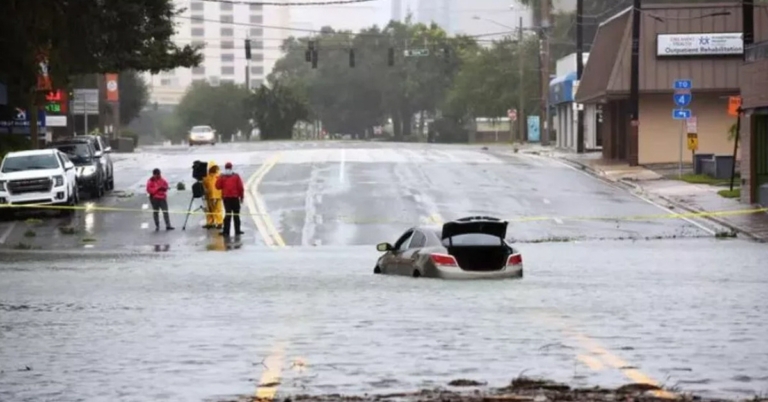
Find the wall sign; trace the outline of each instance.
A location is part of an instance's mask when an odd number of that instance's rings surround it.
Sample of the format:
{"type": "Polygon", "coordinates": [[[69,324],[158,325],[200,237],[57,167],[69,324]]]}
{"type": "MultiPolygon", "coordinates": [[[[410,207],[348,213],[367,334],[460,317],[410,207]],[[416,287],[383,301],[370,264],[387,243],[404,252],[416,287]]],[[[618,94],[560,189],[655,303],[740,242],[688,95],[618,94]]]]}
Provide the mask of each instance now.
{"type": "Polygon", "coordinates": [[[701,56],[743,55],[744,51],[743,34],[738,32],[733,33],[714,33],[692,34],[661,34],[657,35],[657,57],[701,56]]]}

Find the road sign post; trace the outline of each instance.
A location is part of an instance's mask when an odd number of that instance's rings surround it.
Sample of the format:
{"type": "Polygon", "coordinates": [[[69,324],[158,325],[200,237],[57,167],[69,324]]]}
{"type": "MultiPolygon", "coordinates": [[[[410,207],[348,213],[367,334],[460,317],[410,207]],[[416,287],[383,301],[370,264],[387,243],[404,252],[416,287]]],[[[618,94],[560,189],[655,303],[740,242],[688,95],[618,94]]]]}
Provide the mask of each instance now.
{"type": "Polygon", "coordinates": [[[695,163],[695,154],[698,149],[697,119],[697,117],[693,116],[686,120],[687,144],[689,151],[690,149],[692,156],[692,163],[695,163]]]}
{"type": "Polygon", "coordinates": [[[674,93],[673,96],[673,100],[675,107],[672,111],[673,119],[680,120],[681,124],[679,138],[679,177],[682,177],[682,172],[684,139],[687,121],[691,119],[696,119],[692,115],[691,109],[684,109],[689,106],[692,100],[692,81],[687,79],[679,79],[674,81],[673,86],[674,93]]]}

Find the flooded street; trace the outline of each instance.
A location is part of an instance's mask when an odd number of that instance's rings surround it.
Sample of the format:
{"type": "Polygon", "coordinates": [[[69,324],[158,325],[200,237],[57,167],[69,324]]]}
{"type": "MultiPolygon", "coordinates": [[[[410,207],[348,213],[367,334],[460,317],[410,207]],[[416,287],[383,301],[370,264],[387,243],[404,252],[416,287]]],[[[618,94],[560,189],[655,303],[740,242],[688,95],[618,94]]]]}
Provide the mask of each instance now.
{"type": "Polygon", "coordinates": [[[716,228],[701,220],[662,219],[604,220],[584,217],[664,215],[664,209],[547,158],[505,155],[467,146],[322,144],[260,144],[252,149],[151,149],[116,162],[117,189],[133,196],[111,196],[76,214],[69,223],[77,233],[62,235],[60,218],[0,223],[4,246],[0,262],[0,401],[153,400],[212,401],[259,395],[388,393],[446,386],[453,379],[472,379],[500,387],[523,374],[583,386],[613,386],[642,382],[712,397],[746,398],[768,391],[768,247],[739,239],[715,239],[716,228]],[[489,215],[511,220],[508,234],[523,254],[526,276],[518,281],[453,281],[373,275],[379,241],[393,242],[404,230],[421,222],[441,222],[469,215],[489,215]],[[229,251],[222,238],[200,228],[201,215],[191,217],[186,231],[181,230],[190,196],[189,189],[168,194],[177,232],[154,232],[142,192],[151,167],[161,167],[170,183],[191,182],[190,165],[195,160],[230,161],[250,185],[242,243],[229,251]]]}

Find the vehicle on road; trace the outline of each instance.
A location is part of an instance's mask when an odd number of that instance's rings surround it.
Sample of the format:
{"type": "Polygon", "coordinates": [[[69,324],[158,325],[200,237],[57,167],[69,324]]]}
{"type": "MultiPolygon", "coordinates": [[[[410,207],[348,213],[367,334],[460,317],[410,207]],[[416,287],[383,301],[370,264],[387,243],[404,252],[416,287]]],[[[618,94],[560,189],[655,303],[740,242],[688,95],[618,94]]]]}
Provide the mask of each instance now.
{"type": "Polygon", "coordinates": [[[88,192],[92,198],[100,198],[105,194],[107,185],[106,174],[102,165],[96,156],[96,151],[93,140],[82,138],[73,138],[69,139],[50,143],[46,147],[53,149],[57,149],[66,154],[70,161],[74,163],[78,186],[79,190],[88,192]]]}
{"type": "Polygon", "coordinates": [[[216,145],[216,131],[209,126],[193,126],[189,132],[189,139],[188,137],[189,146],[203,144],[216,145]]]}
{"type": "Polygon", "coordinates": [[[445,223],[442,227],[432,226],[419,226],[408,229],[393,245],[389,243],[381,243],[377,245],[377,250],[384,253],[378,260],[374,269],[374,274],[385,274],[452,279],[486,279],[519,278],[523,277],[523,265],[521,253],[505,240],[508,222],[494,218],[478,216],[463,218],[445,223]]]}
{"type": "MultiPolygon", "coordinates": [[[[63,153],[57,149],[44,149],[8,153],[0,165],[0,204],[21,205],[52,205],[75,206],[79,201],[79,196],[74,163],[63,153]]],[[[60,210],[63,215],[71,214],[74,209],[67,208],[60,210]]],[[[15,209],[7,209],[6,213],[12,215],[15,209]]]]}
{"type": "Polygon", "coordinates": [[[94,155],[99,161],[106,176],[106,183],[105,188],[106,192],[114,190],[114,171],[113,162],[110,155],[112,151],[111,147],[106,139],[99,135],[90,134],[86,135],[79,135],[74,137],[74,139],[92,140],[92,144],[96,151],[94,155]]]}

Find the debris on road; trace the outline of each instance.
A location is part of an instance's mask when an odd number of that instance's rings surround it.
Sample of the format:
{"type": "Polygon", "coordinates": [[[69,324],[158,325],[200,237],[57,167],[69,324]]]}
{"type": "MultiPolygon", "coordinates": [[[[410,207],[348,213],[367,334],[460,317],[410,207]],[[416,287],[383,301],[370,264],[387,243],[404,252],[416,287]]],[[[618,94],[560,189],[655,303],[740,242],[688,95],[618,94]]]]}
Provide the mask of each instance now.
{"type": "MultiPolygon", "coordinates": [[[[589,388],[572,388],[568,385],[550,381],[521,377],[514,380],[506,387],[490,389],[480,389],[485,383],[472,380],[460,379],[449,382],[449,386],[475,386],[475,390],[462,392],[439,388],[405,393],[350,395],[331,394],[323,395],[298,395],[279,398],[247,397],[226,400],[221,402],[389,402],[546,402],[550,401],[567,402],[664,402],[671,401],[730,402],[735,400],[709,399],[688,394],[674,394],[654,385],[646,384],[629,384],[613,389],[597,387],[589,388]]],[[[749,401],[768,402],[768,399],[749,399],[749,401]]]]}

